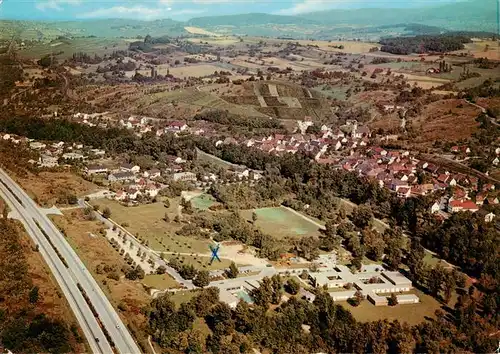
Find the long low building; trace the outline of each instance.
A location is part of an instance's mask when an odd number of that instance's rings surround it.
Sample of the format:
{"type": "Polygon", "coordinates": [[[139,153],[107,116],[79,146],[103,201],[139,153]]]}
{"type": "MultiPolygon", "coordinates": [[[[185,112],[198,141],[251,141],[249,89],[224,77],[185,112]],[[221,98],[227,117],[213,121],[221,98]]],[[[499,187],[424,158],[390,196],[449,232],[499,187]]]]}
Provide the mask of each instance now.
{"type": "MultiPolygon", "coordinates": [[[[326,287],[330,289],[339,289],[339,291],[332,291],[330,294],[334,301],[344,301],[354,297],[356,291],[360,291],[369,301],[378,306],[383,305],[387,305],[387,297],[377,295],[380,294],[386,294],[407,292],[412,289],[412,282],[402,274],[398,272],[385,270],[383,266],[374,264],[372,265],[364,265],[359,273],[352,273],[348,267],[341,265],[337,265],[332,269],[309,274],[310,279],[315,283],[317,287],[326,287]]],[[[418,297],[402,297],[402,303],[413,303],[418,302],[418,297]]]]}
{"type": "Polygon", "coordinates": [[[413,294],[401,294],[403,295],[398,295],[396,296],[398,304],[415,304],[420,302],[420,300],[417,295],[413,294]]]}

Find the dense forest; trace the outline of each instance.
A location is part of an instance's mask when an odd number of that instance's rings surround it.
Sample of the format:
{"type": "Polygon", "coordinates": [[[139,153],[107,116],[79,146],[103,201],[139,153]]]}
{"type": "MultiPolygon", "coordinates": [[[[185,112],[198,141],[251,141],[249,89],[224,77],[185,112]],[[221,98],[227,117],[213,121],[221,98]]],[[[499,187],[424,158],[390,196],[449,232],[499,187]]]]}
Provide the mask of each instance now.
{"type": "Polygon", "coordinates": [[[0,218],[0,271],[0,352],[4,347],[14,352],[49,352],[60,353],[73,351],[70,340],[73,335],[78,333],[74,325],[70,331],[66,323],[58,319],[53,319],[44,314],[43,303],[37,287],[33,284],[26,260],[26,253],[31,251],[22,244],[18,231],[13,222],[0,218]]]}
{"type": "Polygon", "coordinates": [[[465,43],[471,43],[470,37],[461,35],[455,35],[445,34],[443,35],[424,35],[412,37],[406,37],[384,38],[380,40],[381,47],[381,51],[396,54],[401,54],[405,55],[414,53],[423,54],[421,53],[437,52],[441,53],[463,49],[465,43]]]}
{"type": "Polygon", "coordinates": [[[8,56],[5,54],[0,56],[0,95],[8,94],[15,85],[16,81],[22,80],[22,74],[23,72],[18,62],[8,56]]]}

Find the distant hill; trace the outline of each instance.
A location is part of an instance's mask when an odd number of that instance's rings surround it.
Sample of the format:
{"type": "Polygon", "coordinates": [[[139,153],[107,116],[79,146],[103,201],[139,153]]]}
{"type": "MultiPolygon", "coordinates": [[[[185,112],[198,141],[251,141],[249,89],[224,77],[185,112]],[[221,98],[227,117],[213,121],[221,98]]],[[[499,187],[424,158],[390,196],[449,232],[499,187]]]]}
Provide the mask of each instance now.
{"type": "Polygon", "coordinates": [[[474,1],[457,1],[456,3],[430,7],[401,9],[365,9],[343,10],[333,10],[309,13],[301,16],[301,17],[319,22],[325,25],[362,25],[373,26],[394,25],[404,23],[416,23],[424,25],[442,27],[451,30],[484,31],[496,32],[497,28],[497,9],[496,0],[478,0],[474,1]]]}
{"type": "Polygon", "coordinates": [[[41,21],[26,21],[0,20],[0,38],[9,39],[13,36],[17,36],[23,39],[48,40],[56,38],[60,36],[77,37],[86,37],[91,36],[113,38],[120,37],[131,38],[151,34],[157,36],[165,35],[176,36],[189,34],[184,29],[185,23],[168,19],[149,21],[117,19],[108,19],[104,20],[72,21],[45,22],[41,21]]]}
{"type": "Polygon", "coordinates": [[[438,34],[450,31],[497,32],[497,19],[496,0],[478,0],[458,1],[456,3],[430,7],[387,9],[374,8],[370,9],[333,10],[309,13],[298,16],[288,16],[260,13],[203,17],[194,18],[182,23],[169,19],[148,21],[117,19],[57,22],[21,21],[0,20],[0,39],[9,39],[15,36],[25,39],[51,40],[59,36],[76,37],[85,37],[89,36],[134,38],[147,35],[158,36],[167,35],[172,37],[190,35],[184,27],[197,27],[200,34],[204,31],[228,35],[240,35],[282,37],[301,39],[359,38],[369,41],[375,41],[382,37],[393,36],[427,34],[438,34]]]}
{"type": "Polygon", "coordinates": [[[263,13],[251,13],[247,14],[202,17],[201,17],[188,20],[189,25],[200,27],[209,26],[233,26],[237,27],[250,26],[255,26],[271,24],[286,25],[286,24],[301,25],[314,25],[319,23],[313,19],[305,18],[297,16],[289,16],[275,15],[263,13]]]}

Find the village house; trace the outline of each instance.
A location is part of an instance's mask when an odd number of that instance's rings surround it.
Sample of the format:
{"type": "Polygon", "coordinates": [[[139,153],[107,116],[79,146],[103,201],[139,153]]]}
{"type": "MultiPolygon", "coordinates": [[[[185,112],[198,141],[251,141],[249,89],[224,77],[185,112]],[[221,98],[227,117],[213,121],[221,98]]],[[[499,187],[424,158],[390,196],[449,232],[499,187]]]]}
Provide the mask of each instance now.
{"type": "Polygon", "coordinates": [[[434,202],[430,209],[430,212],[433,214],[438,213],[440,210],[440,204],[438,202],[434,202]]]}
{"type": "Polygon", "coordinates": [[[174,173],[173,176],[173,180],[176,181],[191,181],[195,182],[197,179],[196,174],[191,172],[182,172],[178,173],[174,173]]]}
{"type": "Polygon", "coordinates": [[[188,130],[188,125],[183,122],[179,121],[174,121],[167,125],[166,129],[165,127],[165,132],[181,132],[186,130],[187,128],[188,130]]]}
{"type": "Polygon", "coordinates": [[[106,173],[108,172],[108,170],[105,166],[99,165],[90,165],[85,168],[85,172],[89,175],[95,174],[106,173]]]}
{"type": "Polygon", "coordinates": [[[40,142],[34,141],[32,143],[31,141],[29,145],[31,149],[38,150],[44,149],[46,148],[46,144],[40,142]]]}
{"type": "Polygon", "coordinates": [[[453,200],[449,202],[448,208],[448,212],[457,212],[466,211],[475,212],[479,210],[479,209],[475,203],[469,200],[462,201],[460,200],[453,200]]]}
{"type": "Polygon", "coordinates": [[[153,168],[154,169],[147,170],[143,172],[143,177],[153,179],[157,178],[161,176],[161,172],[159,169],[153,168]]]}
{"type": "Polygon", "coordinates": [[[117,182],[134,180],[135,178],[135,174],[131,172],[120,172],[112,174],[111,173],[108,177],[108,180],[111,182],[117,182]]]}
{"type": "Polygon", "coordinates": [[[95,156],[104,156],[106,152],[104,151],[106,150],[98,149],[91,149],[90,152],[92,154],[95,156]]]}
{"type": "Polygon", "coordinates": [[[158,194],[160,189],[154,184],[150,183],[152,184],[148,184],[144,190],[144,194],[152,198],[156,197],[158,194]]]}
{"type": "Polygon", "coordinates": [[[47,154],[42,154],[39,159],[38,164],[41,167],[45,167],[50,168],[58,166],[58,158],[53,156],[45,155],[47,154]]]}
{"type": "Polygon", "coordinates": [[[140,171],[140,167],[137,165],[126,163],[127,164],[122,164],[120,167],[120,171],[127,172],[137,173],[140,171]]]}
{"type": "Polygon", "coordinates": [[[73,152],[67,152],[69,153],[64,153],[62,156],[62,158],[69,160],[83,160],[88,158],[82,154],[73,152]]]}
{"type": "Polygon", "coordinates": [[[499,204],[499,199],[496,197],[489,197],[485,199],[484,204],[491,205],[495,205],[499,204]]]}

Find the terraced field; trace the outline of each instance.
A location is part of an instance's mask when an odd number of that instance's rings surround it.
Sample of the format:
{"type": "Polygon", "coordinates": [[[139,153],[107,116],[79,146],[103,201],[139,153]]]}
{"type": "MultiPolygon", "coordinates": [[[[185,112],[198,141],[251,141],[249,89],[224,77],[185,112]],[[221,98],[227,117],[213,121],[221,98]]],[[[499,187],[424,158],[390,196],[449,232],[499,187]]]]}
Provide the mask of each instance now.
{"type": "Polygon", "coordinates": [[[257,117],[266,117],[266,115],[258,111],[253,106],[234,104],[207,92],[199,91],[195,88],[190,88],[188,89],[162,92],[149,95],[146,96],[141,99],[141,103],[156,104],[154,103],[177,102],[181,102],[188,105],[197,106],[203,108],[210,108],[226,110],[231,113],[244,116],[257,117]]]}

